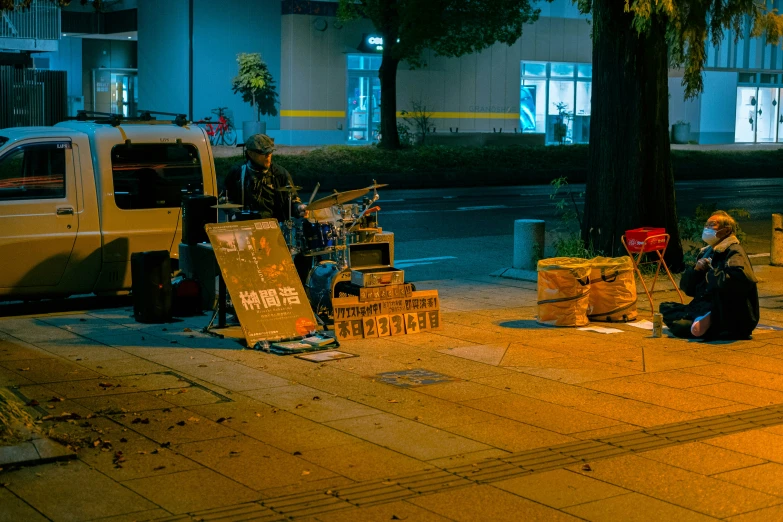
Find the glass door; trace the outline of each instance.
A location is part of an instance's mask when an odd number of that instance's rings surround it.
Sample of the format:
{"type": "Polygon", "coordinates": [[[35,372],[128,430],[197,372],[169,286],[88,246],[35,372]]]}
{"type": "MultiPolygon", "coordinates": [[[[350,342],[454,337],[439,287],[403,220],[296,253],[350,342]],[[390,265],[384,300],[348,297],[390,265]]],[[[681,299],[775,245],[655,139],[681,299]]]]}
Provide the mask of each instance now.
{"type": "Polygon", "coordinates": [[[757,128],[756,135],[756,143],[766,143],[775,142],[777,138],[778,116],[778,88],[758,88],[756,111],[757,128]]]}
{"type": "Polygon", "coordinates": [[[118,74],[111,74],[112,99],[111,97],[111,112],[115,114],[121,114],[126,117],[132,116],[136,116],[136,91],[135,86],[137,78],[136,74],[118,74]]]}
{"type": "Polygon", "coordinates": [[[377,76],[352,76],[348,77],[347,90],[347,123],[348,141],[368,143],[377,139],[380,123],[380,82],[377,76]]]}
{"type": "Polygon", "coordinates": [[[758,102],[756,87],[738,87],[737,92],[736,110],[735,131],[735,142],[740,143],[751,143],[755,142],[757,118],[756,117],[756,106],[758,102]]]}

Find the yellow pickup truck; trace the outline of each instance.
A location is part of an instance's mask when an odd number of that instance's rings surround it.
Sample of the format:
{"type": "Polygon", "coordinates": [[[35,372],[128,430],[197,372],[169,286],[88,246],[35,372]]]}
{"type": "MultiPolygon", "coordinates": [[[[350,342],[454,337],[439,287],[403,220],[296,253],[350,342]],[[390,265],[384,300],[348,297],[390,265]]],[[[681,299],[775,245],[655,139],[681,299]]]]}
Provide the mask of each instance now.
{"type": "Polygon", "coordinates": [[[167,249],[176,260],[181,236],[181,198],[187,194],[217,195],[217,186],[213,154],[205,131],[179,117],[174,121],[124,121],[113,118],[89,121],[66,121],[51,127],[25,127],[0,129],[0,300],[59,297],[77,294],[113,294],[127,292],[131,287],[131,253],[167,249]]]}

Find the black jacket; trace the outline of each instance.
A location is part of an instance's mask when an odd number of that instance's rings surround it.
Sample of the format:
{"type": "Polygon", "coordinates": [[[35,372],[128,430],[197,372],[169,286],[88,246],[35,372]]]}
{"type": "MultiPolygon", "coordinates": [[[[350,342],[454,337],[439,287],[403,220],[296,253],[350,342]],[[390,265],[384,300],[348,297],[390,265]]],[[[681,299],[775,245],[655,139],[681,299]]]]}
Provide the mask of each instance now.
{"type": "Polygon", "coordinates": [[[699,308],[713,312],[708,336],[714,338],[747,338],[759,322],[759,303],[756,279],[749,259],[736,237],[732,235],[713,247],[705,247],[696,259],[711,258],[711,268],[704,271],[697,271],[691,267],[684,272],[679,287],[693,299],[688,308],[699,308]]]}
{"type": "MultiPolygon", "coordinates": [[[[273,217],[279,221],[286,221],[289,217],[289,207],[288,192],[278,190],[288,185],[294,186],[290,173],[284,168],[272,163],[267,176],[271,186],[269,187],[273,192],[271,209],[266,207],[258,198],[257,192],[254,188],[256,176],[261,176],[250,168],[246,169],[245,179],[244,210],[260,211],[264,218],[273,217]]],[[[242,167],[247,163],[243,162],[233,166],[223,181],[221,192],[226,190],[230,202],[239,204],[243,204],[241,183],[242,167]]],[[[294,216],[297,214],[296,205],[300,201],[295,191],[292,195],[292,204],[294,216]]]]}

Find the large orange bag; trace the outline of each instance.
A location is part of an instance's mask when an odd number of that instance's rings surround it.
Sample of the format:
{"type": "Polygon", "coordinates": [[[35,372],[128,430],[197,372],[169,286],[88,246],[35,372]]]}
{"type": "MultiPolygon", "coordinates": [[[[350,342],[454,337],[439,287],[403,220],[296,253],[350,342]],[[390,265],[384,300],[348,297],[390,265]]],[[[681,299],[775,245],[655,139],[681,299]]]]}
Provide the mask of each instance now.
{"type": "Polygon", "coordinates": [[[538,303],[538,315],[537,322],[548,325],[557,326],[584,326],[589,323],[587,315],[590,296],[590,277],[591,267],[589,261],[584,259],[559,257],[539,260],[537,265],[538,279],[537,289],[538,303]]]}
{"type": "Polygon", "coordinates": [[[637,316],[637,300],[636,285],[632,260],[627,256],[613,258],[597,257],[590,260],[591,269],[590,276],[591,289],[589,299],[588,317],[590,321],[619,322],[626,322],[635,320],[637,316]]]}

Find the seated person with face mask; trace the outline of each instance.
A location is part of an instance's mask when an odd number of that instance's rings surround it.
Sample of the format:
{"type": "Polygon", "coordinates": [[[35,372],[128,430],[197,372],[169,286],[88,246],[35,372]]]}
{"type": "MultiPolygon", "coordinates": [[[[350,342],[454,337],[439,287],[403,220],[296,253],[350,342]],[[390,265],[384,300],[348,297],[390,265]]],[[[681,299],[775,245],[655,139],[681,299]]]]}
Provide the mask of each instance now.
{"type": "Polygon", "coordinates": [[[664,321],[673,335],[684,338],[725,339],[748,339],[759,321],[759,303],[756,280],[750,261],[735,234],[737,227],[736,221],[724,211],[716,211],[708,218],[701,238],[708,244],[699,252],[695,266],[685,269],[680,284],[681,290],[694,299],[686,305],[673,302],[661,302],[660,309],[664,321]]]}

